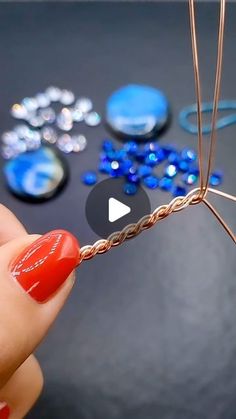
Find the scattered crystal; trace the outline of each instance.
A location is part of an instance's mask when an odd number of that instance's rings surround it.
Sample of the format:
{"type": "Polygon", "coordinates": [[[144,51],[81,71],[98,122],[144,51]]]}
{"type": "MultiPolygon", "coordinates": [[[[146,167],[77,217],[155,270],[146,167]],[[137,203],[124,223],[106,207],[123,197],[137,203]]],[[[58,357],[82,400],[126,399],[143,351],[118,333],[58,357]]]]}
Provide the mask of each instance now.
{"type": "Polygon", "coordinates": [[[211,186],[218,186],[222,183],[223,177],[223,173],[219,171],[214,171],[216,172],[212,172],[210,176],[209,182],[211,186]]]}
{"type": "Polygon", "coordinates": [[[68,134],[64,134],[58,138],[57,143],[58,148],[65,153],[71,153],[73,150],[74,145],[72,139],[72,137],[68,134]]]}
{"type": "Polygon", "coordinates": [[[145,160],[145,164],[152,167],[156,165],[158,162],[158,158],[156,154],[157,153],[151,152],[153,153],[149,153],[146,157],[145,160]]]}
{"type": "Polygon", "coordinates": [[[82,97],[84,98],[79,98],[76,102],[76,103],[75,107],[80,110],[85,114],[91,111],[93,107],[93,105],[92,101],[88,98],[82,97]]]}
{"type": "Polygon", "coordinates": [[[134,195],[136,194],[138,189],[136,185],[133,183],[125,183],[124,187],[123,188],[124,193],[127,195],[134,195]]]}
{"type": "Polygon", "coordinates": [[[110,174],[111,172],[111,163],[108,161],[103,161],[99,163],[98,170],[102,173],[106,174],[110,174]]]}
{"type": "Polygon", "coordinates": [[[137,173],[131,173],[127,175],[127,178],[128,182],[136,184],[140,183],[140,178],[137,173]]]}
{"type": "Polygon", "coordinates": [[[4,144],[10,146],[12,146],[18,142],[19,141],[19,137],[16,132],[12,131],[10,131],[3,133],[2,138],[3,145],[4,144]]]}
{"type": "Polygon", "coordinates": [[[74,93],[68,90],[64,89],[62,90],[61,91],[60,101],[63,105],[67,106],[70,105],[74,102],[75,98],[74,94],[72,94],[74,93]]]}
{"type": "Polygon", "coordinates": [[[184,174],[182,177],[183,182],[187,185],[192,185],[196,184],[196,183],[198,179],[198,173],[195,171],[191,172],[189,172],[184,174]]]}
{"type": "Polygon", "coordinates": [[[101,123],[101,119],[100,115],[96,112],[90,112],[85,115],[84,120],[87,125],[91,127],[97,126],[101,123]]]}
{"type": "Polygon", "coordinates": [[[73,147],[73,151],[76,152],[80,152],[84,150],[86,148],[87,144],[87,140],[85,136],[83,135],[76,135],[72,136],[73,147]]]}
{"type": "Polygon", "coordinates": [[[172,194],[174,197],[185,196],[187,192],[185,187],[178,185],[177,185],[173,187],[172,194]]]}
{"type": "Polygon", "coordinates": [[[113,144],[111,140],[104,140],[102,146],[103,150],[106,152],[113,150],[114,150],[114,148],[113,144]]]}
{"type": "Polygon", "coordinates": [[[164,176],[161,180],[160,178],[159,186],[162,190],[167,191],[171,191],[173,184],[173,180],[170,178],[164,176]]]}
{"type": "Polygon", "coordinates": [[[72,115],[71,111],[67,108],[63,108],[60,113],[57,117],[57,126],[63,131],[69,131],[72,129],[73,125],[72,115]]]}
{"type": "Polygon", "coordinates": [[[41,129],[42,139],[51,144],[55,144],[57,140],[57,134],[55,130],[51,127],[45,127],[41,129]]]}
{"type": "Polygon", "coordinates": [[[21,139],[22,139],[29,133],[30,129],[28,125],[24,124],[22,124],[15,126],[14,129],[15,134],[21,139]]]}
{"type": "Polygon", "coordinates": [[[30,117],[29,122],[31,126],[35,128],[39,128],[43,126],[44,125],[44,121],[42,117],[40,116],[34,116],[34,115],[30,117]]]}
{"type": "Polygon", "coordinates": [[[130,141],[128,142],[124,145],[124,149],[127,153],[131,155],[135,155],[138,149],[138,144],[134,141],[130,141]]]}
{"type": "Polygon", "coordinates": [[[19,119],[27,119],[28,115],[26,108],[21,104],[14,104],[11,109],[11,114],[14,118],[19,119]]]}
{"type": "Polygon", "coordinates": [[[156,189],[159,185],[159,180],[155,175],[151,175],[149,176],[148,176],[144,178],[143,177],[143,182],[145,186],[151,189],[156,189]]]}
{"type": "Polygon", "coordinates": [[[7,145],[3,145],[1,148],[1,154],[3,158],[7,160],[11,159],[15,157],[19,154],[12,146],[7,145]]]}
{"type": "Polygon", "coordinates": [[[138,169],[138,173],[140,177],[145,177],[151,175],[152,171],[152,168],[150,166],[146,165],[140,165],[138,169]]]}
{"type": "Polygon", "coordinates": [[[47,108],[50,104],[51,101],[46,93],[39,93],[37,94],[36,94],[35,98],[37,102],[39,108],[47,108]]]}
{"type": "Polygon", "coordinates": [[[24,136],[24,141],[27,149],[28,151],[33,150],[34,150],[38,149],[41,145],[41,136],[39,132],[35,130],[29,130],[29,131],[25,137],[24,136]]]}
{"type": "Polygon", "coordinates": [[[92,171],[87,171],[89,172],[85,172],[82,176],[81,179],[85,185],[91,186],[95,184],[97,181],[97,175],[96,173],[92,171]]]}
{"type": "Polygon", "coordinates": [[[196,160],[197,156],[197,153],[193,150],[188,148],[184,148],[181,153],[181,155],[182,159],[188,162],[192,162],[196,160]]]}
{"type": "Polygon", "coordinates": [[[42,109],[39,112],[39,116],[43,119],[44,123],[52,124],[55,121],[56,117],[54,109],[50,107],[42,109]]]}
{"type": "Polygon", "coordinates": [[[178,172],[177,168],[174,164],[170,164],[166,167],[165,171],[165,175],[168,177],[172,178],[176,176],[178,172]]]}
{"type": "Polygon", "coordinates": [[[80,122],[84,120],[84,115],[82,111],[81,110],[77,108],[74,108],[71,110],[72,114],[72,118],[74,122],[80,122]]]}
{"type": "Polygon", "coordinates": [[[22,104],[25,108],[27,111],[27,112],[31,113],[35,112],[38,108],[38,104],[36,98],[31,98],[27,97],[22,100],[22,104]]]}
{"type": "Polygon", "coordinates": [[[47,88],[45,94],[46,92],[47,97],[49,98],[50,102],[55,102],[60,101],[61,95],[61,90],[59,88],[52,86],[51,86],[47,88]]]}

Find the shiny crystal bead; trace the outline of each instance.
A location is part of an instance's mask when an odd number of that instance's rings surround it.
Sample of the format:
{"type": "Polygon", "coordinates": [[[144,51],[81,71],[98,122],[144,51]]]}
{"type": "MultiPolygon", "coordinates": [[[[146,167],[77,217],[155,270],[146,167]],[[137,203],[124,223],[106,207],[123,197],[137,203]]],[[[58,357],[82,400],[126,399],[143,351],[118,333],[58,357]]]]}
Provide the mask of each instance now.
{"type": "Polygon", "coordinates": [[[64,134],[58,138],[57,143],[57,147],[62,151],[65,153],[70,153],[72,152],[74,147],[74,143],[70,135],[68,134],[64,134]]]}
{"type": "Polygon", "coordinates": [[[92,171],[88,171],[88,172],[83,173],[81,177],[82,182],[86,185],[88,186],[92,186],[92,185],[96,184],[97,180],[98,180],[97,175],[96,173],[92,171]]]}
{"type": "Polygon", "coordinates": [[[90,112],[85,115],[84,120],[86,124],[87,125],[91,127],[97,126],[101,123],[101,119],[100,115],[96,112],[90,112]]]}
{"type": "Polygon", "coordinates": [[[38,93],[35,97],[39,108],[47,108],[50,104],[51,101],[46,93],[38,93]]]}
{"type": "Polygon", "coordinates": [[[27,97],[22,100],[22,105],[26,108],[27,112],[31,113],[36,111],[38,108],[38,104],[36,98],[31,98],[27,97]]]}
{"type": "Polygon", "coordinates": [[[77,108],[83,112],[83,113],[87,113],[91,111],[93,107],[93,105],[92,101],[88,98],[84,98],[79,98],[76,102],[76,108],[77,108]]]}
{"type": "Polygon", "coordinates": [[[72,113],[71,112],[68,108],[63,108],[57,117],[57,126],[63,131],[69,131],[72,129],[73,125],[72,113]]]}
{"type": "Polygon", "coordinates": [[[28,115],[28,113],[25,107],[21,104],[14,104],[11,109],[11,114],[14,118],[19,119],[27,119],[28,115]]]}
{"type": "Polygon", "coordinates": [[[39,116],[34,115],[29,118],[29,123],[32,127],[37,128],[39,128],[43,126],[44,125],[44,121],[42,117],[40,116],[39,116]]]}
{"type": "Polygon", "coordinates": [[[19,141],[19,137],[16,132],[12,131],[10,131],[3,133],[2,138],[3,145],[4,144],[10,146],[12,146],[18,142],[19,141]]]}
{"type": "Polygon", "coordinates": [[[21,124],[14,127],[14,133],[21,139],[22,139],[27,135],[30,130],[30,128],[25,124],[21,124]]]}
{"type": "Polygon", "coordinates": [[[66,106],[70,105],[74,102],[75,98],[74,94],[72,94],[74,93],[68,90],[64,89],[61,92],[60,102],[64,105],[66,106]]]}
{"type": "Polygon", "coordinates": [[[72,136],[73,147],[73,151],[76,152],[80,152],[84,150],[86,148],[87,144],[87,140],[85,136],[83,135],[76,135],[72,136]]]}
{"type": "Polygon", "coordinates": [[[55,121],[56,117],[54,109],[50,107],[42,109],[39,112],[39,116],[43,119],[44,123],[52,124],[55,121]]]}
{"type": "Polygon", "coordinates": [[[52,86],[51,86],[47,88],[45,92],[47,96],[51,102],[55,102],[60,101],[61,95],[61,90],[59,88],[52,86]]]}
{"type": "Polygon", "coordinates": [[[5,146],[2,146],[1,150],[1,154],[3,158],[7,160],[11,159],[15,157],[19,154],[13,147],[8,145],[3,145],[5,146]]]}
{"type": "Polygon", "coordinates": [[[42,139],[51,144],[55,144],[57,140],[57,134],[55,130],[53,128],[49,127],[43,127],[41,131],[42,139]]]}
{"type": "Polygon", "coordinates": [[[74,122],[80,122],[84,120],[84,115],[82,111],[78,108],[75,108],[71,110],[72,114],[72,118],[74,122]]]}
{"type": "Polygon", "coordinates": [[[28,134],[25,136],[24,141],[25,144],[28,151],[33,150],[34,150],[38,149],[41,145],[41,136],[39,132],[35,130],[29,130],[28,134]]]}

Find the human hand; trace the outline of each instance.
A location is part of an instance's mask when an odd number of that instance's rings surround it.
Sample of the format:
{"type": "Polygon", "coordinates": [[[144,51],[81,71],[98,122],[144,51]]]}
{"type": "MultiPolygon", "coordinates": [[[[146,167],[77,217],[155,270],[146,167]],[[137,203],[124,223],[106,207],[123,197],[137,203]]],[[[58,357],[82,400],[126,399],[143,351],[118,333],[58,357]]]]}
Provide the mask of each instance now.
{"type": "Polygon", "coordinates": [[[41,369],[36,359],[32,354],[44,337],[64,304],[72,288],[75,276],[73,271],[79,260],[79,246],[77,240],[68,232],[61,230],[56,230],[43,236],[35,235],[28,235],[24,227],[8,209],[0,204],[0,285],[1,289],[0,298],[0,419],[20,419],[24,417],[38,398],[43,386],[43,377],[41,369]]]}

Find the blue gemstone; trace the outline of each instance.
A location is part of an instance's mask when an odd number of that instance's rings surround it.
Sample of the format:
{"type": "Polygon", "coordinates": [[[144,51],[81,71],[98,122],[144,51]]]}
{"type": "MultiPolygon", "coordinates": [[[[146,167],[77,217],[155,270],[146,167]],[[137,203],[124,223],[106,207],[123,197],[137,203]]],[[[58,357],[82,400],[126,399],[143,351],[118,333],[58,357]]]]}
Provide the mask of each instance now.
{"type": "Polygon", "coordinates": [[[180,161],[179,153],[175,151],[174,151],[170,153],[168,157],[168,159],[169,163],[173,164],[177,166],[178,166],[178,165],[180,161]]]}
{"type": "Polygon", "coordinates": [[[98,167],[98,169],[101,173],[110,174],[111,170],[111,163],[108,161],[104,161],[100,163],[98,167]]]}
{"type": "Polygon", "coordinates": [[[175,197],[181,196],[185,196],[187,192],[185,187],[178,185],[177,185],[173,187],[172,191],[172,195],[175,197]]]}
{"type": "Polygon", "coordinates": [[[138,189],[136,184],[132,183],[126,183],[124,186],[123,190],[126,195],[134,195],[136,194],[138,189]]]}
{"type": "Polygon", "coordinates": [[[182,178],[183,182],[187,185],[192,185],[196,184],[197,180],[198,180],[198,176],[196,174],[189,172],[190,173],[185,173],[182,178]]]}
{"type": "Polygon", "coordinates": [[[186,161],[188,162],[192,162],[196,160],[197,156],[197,153],[193,150],[188,148],[184,148],[181,153],[181,158],[186,161]]]}
{"type": "Polygon", "coordinates": [[[141,149],[137,150],[137,151],[135,155],[136,160],[139,162],[143,162],[145,160],[146,156],[146,152],[144,150],[140,150],[141,149]]]}
{"type": "Polygon", "coordinates": [[[162,190],[167,191],[171,191],[173,185],[173,181],[172,179],[167,177],[164,177],[160,179],[159,185],[162,190]]]}
{"type": "Polygon", "coordinates": [[[148,176],[144,178],[143,179],[143,184],[147,187],[151,189],[156,189],[159,185],[159,180],[155,175],[151,175],[149,176],[148,176]]]}
{"type": "Polygon", "coordinates": [[[147,165],[153,167],[156,165],[157,165],[158,161],[158,157],[157,157],[156,153],[152,152],[153,153],[148,154],[145,159],[145,165],[147,165]]]}
{"type": "Polygon", "coordinates": [[[48,199],[52,197],[60,190],[67,180],[68,174],[67,164],[60,158],[59,154],[52,149],[46,146],[34,151],[30,151],[19,155],[7,163],[4,167],[4,172],[9,189],[21,199],[31,201],[39,201],[48,199]]]}
{"type": "Polygon", "coordinates": [[[114,146],[112,141],[110,140],[104,140],[102,144],[102,147],[105,152],[106,152],[114,150],[114,146]]]}
{"type": "Polygon", "coordinates": [[[153,142],[151,142],[146,144],[145,143],[144,149],[147,153],[154,152],[158,151],[160,148],[160,146],[153,142]]]}
{"type": "Polygon", "coordinates": [[[165,175],[170,178],[172,178],[176,176],[178,172],[177,167],[173,164],[169,164],[165,169],[165,175]]]}
{"type": "Polygon", "coordinates": [[[128,159],[124,159],[126,160],[123,160],[121,164],[122,170],[125,175],[130,173],[134,173],[135,170],[136,172],[136,170],[133,165],[133,161],[128,159]]]}
{"type": "Polygon", "coordinates": [[[131,183],[133,183],[138,184],[140,181],[140,177],[135,173],[133,174],[128,174],[127,176],[127,180],[131,183]]]}
{"type": "Polygon", "coordinates": [[[163,127],[167,122],[169,114],[169,107],[168,102],[164,94],[160,91],[150,86],[138,85],[127,85],[114,92],[108,100],[106,107],[106,119],[112,130],[119,134],[137,138],[137,139],[150,137],[163,127]]]}
{"type": "Polygon", "coordinates": [[[168,158],[171,153],[174,152],[175,152],[175,147],[170,145],[167,145],[161,148],[163,153],[164,153],[166,159],[167,158],[168,158]]]}
{"type": "Polygon", "coordinates": [[[178,167],[180,171],[185,173],[185,172],[189,171],[190,167],[188,162],[184,160],[180,160],[178,163],[178,167]]]}
{"type": "Polygon", "coordinates": [[[166,159],[166,156],[163,150],[162,149],[161,147],[160,149],[156,151],[157,162],[160,163],[166,159]]]}
{"type": "Polygon", "coordinates": [[[150,166],[146,165],[140,165],[138,169],[138,175],[141,177],[145,177],[151,175],[152,171],[152,168],[150,166]]]}
{"type": "Polygon", "coordinates": [[[107,153],[107,157],[110,161],[117,160],[115,161],[120,161],[124,159],[125,158],[127,154],[125,150],[121,149],[122,150],[118,150],[108,151],[107,153]]]}
{"type": "Polygon", "coordinates": [[[82,182],[86,185],[89,186],[91,186],[97,183],[97,174],[95,172],[91,171],[86,171],[88,172],[83,173],[81,177],[82,182]]]}
{"type": "Polygon", "coordinates": [[[124,174],[122,168],[122,163],[121,163],[117,161],[112,161],[111,164],[111,168],[110,175],[113,177],[119,177],[123,175],[124,174]]]}
{"type": "Polygon", "coordinates": [[[134,141],[130,141],[128,142],[124,145],[124,149],[127,153],[131,155],[135,155],[138,149],[138,144],[134,141]]]}
{"type": "Polygon", "coordinates": [[[210,176],[209,182],[211,186],[218,186],[222,183],[223,179],[223,173],[219,171],[214,171],[216,172],[212,172],[210,176]]]}

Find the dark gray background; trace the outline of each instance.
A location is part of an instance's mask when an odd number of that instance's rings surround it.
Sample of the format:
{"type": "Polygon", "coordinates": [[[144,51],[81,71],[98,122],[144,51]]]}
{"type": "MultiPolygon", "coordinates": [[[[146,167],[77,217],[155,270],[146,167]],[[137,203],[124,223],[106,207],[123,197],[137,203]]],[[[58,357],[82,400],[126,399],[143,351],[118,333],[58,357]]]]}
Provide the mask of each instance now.
{"type": "MultiPolygon", "coordinates": [[[[37,351],[45,375],[45,387],[42,397],[29,417],[57,419],[236,419],[236,269],[234,245],[207,209],[198,205],[170,217],[151,230],[107,254],[82,264],[78,271],[78,280],[68,302],[47,339],[37,351]]],[[[26,95],[32,95],[51,84],[72,89],[75,93],[92,97],[98,110],[102,113],[107,96],[116,88],[130,82],[147,83],[163,89],[171,100],[173,115],[172,125],[161,141],[174,141],[181,146],[196,144],[196,138],[185,133],[178,127],[177,116],[181,107],[194,101],[194,94],[187,5],[168,3],[156,4],[87,4],[0,4],[0,127],[2,132],[14,124],[8,113],[10,105],[26,95]]],[[[83,245],[97,239],[86,223],[84,208],[88,189],[81,185],[79,178],[83,169],[95,167],[100,142],[107,134],[103,126],[96,129],[83,129],[89,139],[89,147],[83,155],[67,157],[71,165],[72,177],[69,186],[57,199],[41,205],[29,205],[16,200],[6,190],[1,177],[1,201],[13,210],[31,232],[43,233],[54,228],[65,228],[77,235],[83,245]]],[[[217,4],[200,4],[197,12],[204,99],[208,100],[212,98],[216,45],[217,4]]],[[[227,14],[227,20],[222,98],[235,98],[236,50],[236,6],[229,4],[227,14]]],[[[235,126],[219,132],[216,166],[225,172],[224,190],[234,194],[236,181],[235,160],[236,152],[235,126]]],[[[232,227],[236,228],[234,204],[220,199],[212,199],[232,227]]],[[[150,196],[153,206],[170,200],[169,195],[154,191],[150,196]]]]}

